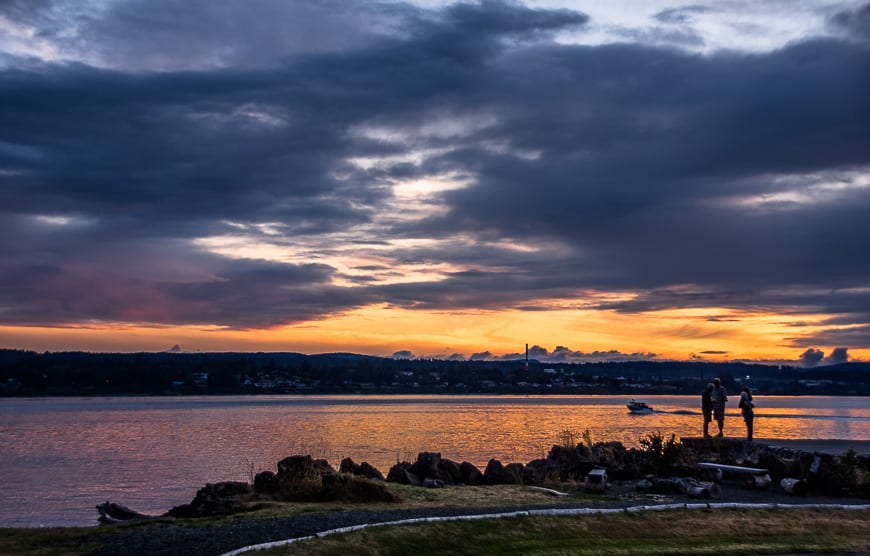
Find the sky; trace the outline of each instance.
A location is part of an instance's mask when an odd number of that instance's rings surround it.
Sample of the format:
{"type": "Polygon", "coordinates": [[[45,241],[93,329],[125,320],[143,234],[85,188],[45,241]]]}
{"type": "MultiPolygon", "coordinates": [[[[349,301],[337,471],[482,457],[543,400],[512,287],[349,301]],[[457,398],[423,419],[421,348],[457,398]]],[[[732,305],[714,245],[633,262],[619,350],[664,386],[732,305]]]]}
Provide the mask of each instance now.
{"type": "Polygon", "coordinates": [[[37,350],[160,351],[177,344],[185,351],[353,352],[383,356],[494,359],[517,356],[528,343],[537,359],[560,362],[649,359],[821,364],[870,359],[870,2],[822,0],[479,1],[263,0],[3,0],[0,4],[0,347],[37,350]]]}

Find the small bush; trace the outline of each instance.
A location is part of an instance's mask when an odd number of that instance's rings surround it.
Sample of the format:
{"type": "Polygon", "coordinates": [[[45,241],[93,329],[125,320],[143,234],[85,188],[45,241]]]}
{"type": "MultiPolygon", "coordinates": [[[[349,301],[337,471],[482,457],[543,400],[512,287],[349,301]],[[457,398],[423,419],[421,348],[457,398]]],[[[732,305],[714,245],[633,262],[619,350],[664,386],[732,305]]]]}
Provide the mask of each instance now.
{"type": "Polygon", "coordinates": [[[569,429],[563,429],[559,435],[559,445],[567,451],[574,451],[582,441],[582,443],[590,452],[594,444],[591,432],[589,429],[584,430],[580,435],[579,440],[576,433],[569,429]]]}
{"type": "Polygon", "coordinates": [[[590,430],[586,429],[582,434],[583,443],[590,452],[594,444],[593,438],[590,430]]]}
{"type": "Polygon", "coordinates": [[[569,429],[565,429],[561,431],[559,438],[560,440],[560,446],[566,450],[570,451],[575,449],[577,445],[577,440],[574,432],[569,429]]]}
{"type": "Polygon", "coordinates": [[[830,471],[830,477],[832,485],[834,491],[845,492],[853,495],[866,496],[870,493],[870,474],[867,470],[863,469],[861,463],[854,450],[850,448],[843,454],[834,458],[830,471]]]}
{"type": "Polygon", "coordinates": [[[639,439],[643,453],[648,460],[649,467],[657,474],[668,474],[680,467],[684,459],[685,451],[681,443],[677,442],[675,438],[675,434],[671,434],[670,438],[666,439],[660,432],[653,432],[639,439]]]}

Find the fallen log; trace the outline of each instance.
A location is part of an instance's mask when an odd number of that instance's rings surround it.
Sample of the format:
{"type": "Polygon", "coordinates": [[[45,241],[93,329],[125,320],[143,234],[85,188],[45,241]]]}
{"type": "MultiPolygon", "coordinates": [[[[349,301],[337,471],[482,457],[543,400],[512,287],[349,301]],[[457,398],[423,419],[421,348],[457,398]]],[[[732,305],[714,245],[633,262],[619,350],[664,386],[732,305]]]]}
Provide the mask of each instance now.
{"type": "Polygon", "coordinates": [[[721,488],[717,483],[713,482],[697,481],[689,480],[687,483],[687,495],[692,498],[709,499],[719,498],[721,495],[721,488]]]}
{"type": "Polygon", "coordinates": [[[544,493],[553,496],[561,497],[568,496],[570,495],[566,492],[563,492],[552,489],[542,487],[534,486],[528,486],[527,489],[544,493]]]}
{"type": "Polygon", "coordinates": [[[746,480],[746,485],[751,488],[762,489],[767,488],[772,482],[770,475],[766,474],[754,474],[746,480]]]}
{"type": "Polygon", "coordinates": [[[136,520],[153,518],[154,516],[149,515],[134,511],[127,507],[107,501],[105,503],[99,504],[96,507],[100,515],[98,519],[100,523],[105,524],[129,522],[136,520]]]}

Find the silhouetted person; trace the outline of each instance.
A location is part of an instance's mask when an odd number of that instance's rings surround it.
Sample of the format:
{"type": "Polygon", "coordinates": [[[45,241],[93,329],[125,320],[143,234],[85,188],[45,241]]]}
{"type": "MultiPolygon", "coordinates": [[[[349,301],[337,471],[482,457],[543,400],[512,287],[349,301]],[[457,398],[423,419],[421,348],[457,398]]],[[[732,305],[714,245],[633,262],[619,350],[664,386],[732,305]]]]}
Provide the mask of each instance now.
{"type": "Polygon", "coordinates": [[[701,406],[703,417],[703,434],[704,438],[709,438],[709,425],[712,420],[713,406],[712,394],[714,387],[714,383],[708,383],[701,395],[701,406]]]}
{"type": "Polygon", "coordinates": [[[744,386],[740,395],[739,407],[746,425],[747,431],[747,440],[752,441],[753,439],[753,434],[754,406],[753,397],[750,389],[748,386],[744,386]]]}
{"type": "Polygon", "coordinates": [[[714,384],[714,388],[711,394],[713,407],[713,417],[716,421],[718,426],[718,437],[723,437],[723,432],[725,411],[725,407],[728,399],[726,391],[722,385],[719,378],[715,378],[713,382],[714,384]]]}

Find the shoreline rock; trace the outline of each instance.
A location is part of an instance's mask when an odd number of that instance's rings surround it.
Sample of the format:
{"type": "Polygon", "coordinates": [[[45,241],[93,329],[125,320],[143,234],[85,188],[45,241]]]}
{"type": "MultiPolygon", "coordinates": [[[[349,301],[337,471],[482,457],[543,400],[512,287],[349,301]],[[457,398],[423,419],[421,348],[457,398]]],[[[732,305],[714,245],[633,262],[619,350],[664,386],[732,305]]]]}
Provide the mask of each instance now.
{"type": "MultiPolygon", "coordinates": [[[[619,442],[601,442],[588,446],[582,443],[572,447],[553,445],[546,458],[524,464],[491,459],[483,472],[469,462],[456,463],[435,452],[420,452],[414,462],[397,462],[385,476],[375,467],[365,462],[358,464],[346,457],[337,471],[325,460],[305,455],[288,456],[277,463],[275,471],[265,470],[255,475],[253,484],[242,482],[226,482],[204,485],[190,503],[173,508],[162,517],[196,517],[233,514],[259,508],[269,503],[294,501],[397,502],[396,497],[385,487],[388,482],[417,486],[521,484],[539,486],[546,483],[579,482],[594,468],[604,468],[611,481],[642,481],[665,489],[669,484],[690,485],[698,492],[715,492],[696,464],[701,461],[767,469],[775,485],[793,485],[800,480],[800,488],[783,489],[793,495],[819,495],[870,498],[870,456],[856,454],[850,450],[841,455],[814,453],[734,439],[706,438],[667,439],[653,433],[641,441],[643,448],[626,448],[619,442]]],[[[107,501],[97,506],[102,524],[152,518],[107,501]],[[112,508],[124,509],[111,513],[112,508]]]]}

